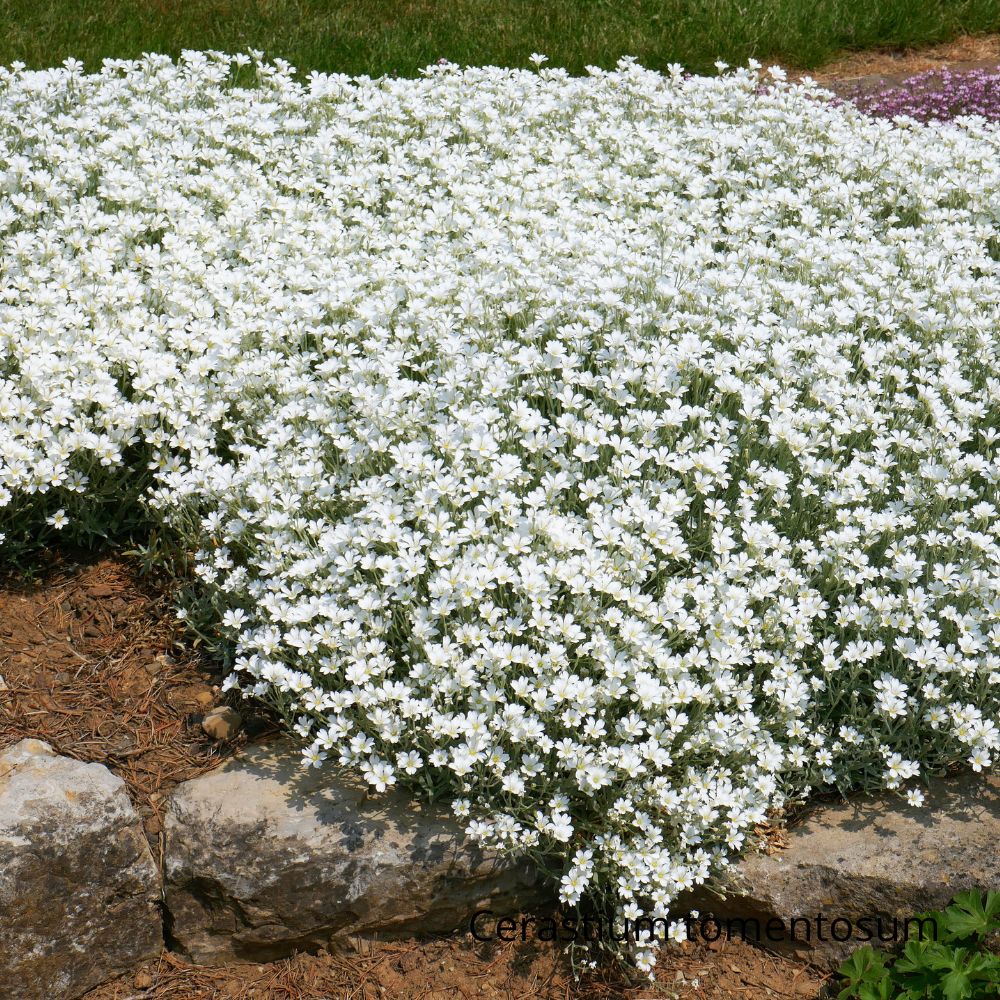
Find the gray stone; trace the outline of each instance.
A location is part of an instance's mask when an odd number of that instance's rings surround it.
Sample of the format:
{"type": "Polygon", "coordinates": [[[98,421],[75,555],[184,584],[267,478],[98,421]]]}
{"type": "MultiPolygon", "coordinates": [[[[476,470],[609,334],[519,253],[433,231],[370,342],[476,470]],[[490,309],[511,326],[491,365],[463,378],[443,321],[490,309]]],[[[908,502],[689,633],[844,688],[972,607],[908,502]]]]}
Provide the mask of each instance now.
{"type": "Polygon", "coordinates": [[[236,960],[264,961],[336,944],[354,935],[400,936],[422,932],[445,932],[466,926],[476,909],[486,905],[503,912],[543,896],[538,876],[531,863],[499,863],[471,844],[446,808],[422,805],[406,792],[396,791],[369,796],[363,784],[338,775],[332,768],[304,770],[297,750],[254,747],[215,771],[181,784],[165,802],[165,888],[171,945],[194,962],[216,965],[236,960]]]}
{"type": "MultiPolygon", "coordinates": [[[[762,942],[778,952],[791,952],[824,968],[835,968],[872,930],[874,947],[880,946],[879,935],[897,938],[880,943],[887,948],[918,931],[904,921],[918,913],[945,906],[956,893],[966,889],[1000,889],[1000,776],[968,774],[934,781],[921,808],[910,807],[897,795],[865,796],[842,804],[817,806],[806,821],[789,832],[789,847],[771,855],[751,855],[735,867],[725,886],[725,901],[700,890],[678,901],[678,914],[695,907],[703,915],[711,911],[738,936],[746,925],[749,938],[754,939],[757,924],[740,924],[740,918],[757,918],[762,942]],[[794,939],[786,933],[783,940],[767,940],[767,920],[781,920],[788,929],[792,917],[806,918],[794,926],[794,939]],[[841,943],[833,939],[832,930],[842,937],[849,929],[846,924],[831,925],[837,917],[852,922],[852,938],[841,943]],[[858,928],[863,917],[870,921],[869,928],[858,928]]],[[[778,926],[774,924],[772,938],[778,938],[778,926]]]]}
{"type": "Polygon", "coordinates": [[[0,754],[0,996],[24,1000],[68,1000],[160,953],[162,945],[159,877],[139,820],[122,781],[100,764],[84,763],[57,755],[42,741],[24,740],[0,754]]]}

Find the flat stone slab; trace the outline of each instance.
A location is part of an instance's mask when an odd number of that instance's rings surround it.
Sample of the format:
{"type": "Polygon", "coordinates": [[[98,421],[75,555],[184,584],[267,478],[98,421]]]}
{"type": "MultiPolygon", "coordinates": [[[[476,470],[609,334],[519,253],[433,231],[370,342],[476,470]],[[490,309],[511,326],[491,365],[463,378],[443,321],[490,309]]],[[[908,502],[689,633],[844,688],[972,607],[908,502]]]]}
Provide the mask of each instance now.
{"type": "Polygon", "coordinates": [[[751,855],[736,866],[726,884],[726,899],[722,902],[701,890],[681,901],[681,912],[694,907],[702,914],[712,912],[739,936],[746,925],[748,939],[754,940],[755,924],[740,924],[740,919],[756,919],[761,942],[774,950],[793,953],[822,967],[833,968],[863,942],[887,948],[919,932],[914,924],[904,923],[915,914],[944,907],[956,893],[966,889],[1000,889],[1000,775],[971,774],[933,781],[920,808],[910,807],[897,795],[862,797],[843,804],[818,807],[807,821],[790,831],[788,848],[772,855],[751,855]],[[776,923],[769,938],[767,920],[781,920],[786,932],[780,940],[776,923]],[[835,940],[848,931],[848,921],[852,930],[849,940],[835,940]],[[862,940],[870,929],[873,941],[862,940]],[[791,927],[792,917],[804,918],[791,927]]]}
{"type": "Polygon", "coordinates": [[[81,762],[55,754],[46,742],[25,739],[0,754],[0,997],[22,1000],[69,1000],[157,955],[162,947],[159,875],[137,815],[127,795],[125,784],[101,764],[81,762]]]}
{"type": "Polygon", "coordinates": [[[165,888],[170,946],[197,963],[215,965],[236,961],[265,961],[336,944],[337,937],[445,932],[466,926],[476,909],[487,906],[507,912],[537,900],[542,894],[539,878],[531,862],[501,863],[471,844],[447,808],[423,806],[402,790],[368,796],[365,785],[336,775],[330,768],[304,770],[298,751],[285,747],[252,748],[217,770],[179,785],[165,803],[165,888]]]}

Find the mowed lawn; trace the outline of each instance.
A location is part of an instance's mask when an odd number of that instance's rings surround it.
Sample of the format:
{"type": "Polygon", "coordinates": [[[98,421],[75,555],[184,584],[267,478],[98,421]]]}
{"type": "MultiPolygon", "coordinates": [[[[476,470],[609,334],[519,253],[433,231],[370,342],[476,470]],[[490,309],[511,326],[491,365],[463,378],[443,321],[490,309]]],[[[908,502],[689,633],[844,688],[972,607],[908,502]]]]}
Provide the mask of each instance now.
{"type": "Polygon", "coordinates": [[[0,64],[22,61],[30,67],[53,66],[72,56],[94,70],[103,57],[132,58],[151,50],[176,56],[185,48],[239,51],[254,48],[288,60],[299,69],[376,76],[391,73],[407,76],[442,57],[463,64],[526,65],[531,52],[544,52],[553,64],[581,74],[589,64],[611,68],[622,55],[633,55],[649,68],[660,69],[676,62],[695,72],[712,72],[716,59],[739,65],[749,58],[774,59],[803,69],[813,68],[843,48],[900,47],[941,42],[960,34],[1000,30],[1000,0],[437,0],[0,0],[0,64]]]}

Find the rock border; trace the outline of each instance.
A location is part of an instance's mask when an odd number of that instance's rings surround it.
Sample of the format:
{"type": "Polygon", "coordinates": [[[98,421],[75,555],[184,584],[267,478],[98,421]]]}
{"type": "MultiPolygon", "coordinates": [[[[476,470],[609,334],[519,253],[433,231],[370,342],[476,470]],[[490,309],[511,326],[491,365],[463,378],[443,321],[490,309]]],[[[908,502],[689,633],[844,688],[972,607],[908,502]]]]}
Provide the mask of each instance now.
{"type": "Polygon", "coordinates": [[[553,898],[530,863],[503,861],[475,846],[446,807],[421,805],[400,790],[370,798],[364,785],[352,778],[302,770],[300,754],[286,743],[252,747],[204,775],[180,783],[163,799],[164,822],[157,865],[123,781],[103,766],[57,755],[48,744],[29,738],[0,753],[0,996],[29,1000],[74,1000],[98,985],[157,957],[164,946],[199,965],[221,965],[241,961],[264,962],[330,947],[358,936],[400,937],[463,928],[479,907],[511,912],[553,898]]]}
{"type": "MultiPolygon", "coordinates": [[[[0,995],[27,1000],[73,1000],[103,982],[157,957],[164,946],[201,965],[272,961],[305,950],[331,949],[356,937],[400,937],[465,929],[478,908],[505,914],[536,912],[555,901],[552,889],[527,862],[502,861],[473,845],[446,807],[422,805],[400,790],[372,797],[360,781],[301,768],[299,753],[287,743],[250,748],[213,771],[179,784],[165,799],[159,865],[153,858],[124,784],[103,766],[60,756],[42,741],[24,740],[0,753],[0,995]]],[[[1000,775],[968,775],[932,781],[924,805],[914,809],[888,794],[815,807],[809,819],[790,831],[788,847],[775,855],[750,855],[732,869],[721,897],[702,888],[679,899],[676,916],[698,911],[694,929],[707,914],[750,941],[830,970],[861,942],[858,929],[868,919],[876,945],[891,946],[914,914],[942,906],[962,888],[1000,888],[1000,775]],[[836,920],[849,921],[855,933],[845,941],[834,932],[836,920]],[[777,920],[784,933],[767,933],[777,920]]]]}

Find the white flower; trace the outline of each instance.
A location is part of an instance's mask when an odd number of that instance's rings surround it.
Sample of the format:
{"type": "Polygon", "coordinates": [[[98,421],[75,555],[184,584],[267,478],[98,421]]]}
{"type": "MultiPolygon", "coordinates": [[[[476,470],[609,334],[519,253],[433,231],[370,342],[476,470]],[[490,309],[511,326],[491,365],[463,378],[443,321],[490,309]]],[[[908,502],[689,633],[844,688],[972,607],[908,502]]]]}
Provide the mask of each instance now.
{"type": "Polygon", "coordinates": [[[222,616],[221,623],[221,627],[225,629],[238,630],[247,620],[246,612],[240,608],[227,610],[222,616]]]}
{"type": "Polygon", "coordinates": [[[47,517],[46,518],[46,522],[57,529],[61,529],[69,523],[69,519],[63,509],[59,509],[53,514],[47,517]]]}
{"type": "Polygon", "coordinates": [[[391,765],[387,762],[373,758],[362,766],[363,777],[379,792],[385,791],[390,786],[396,783],[396,777],[395,772],[391,765]]]}
{"type": "Polygon", "coordinates": [[[307,766],[317,767],[321,766],[322,762],[327,758],[327,754],[315,747],[308,747],[303,753],[304,760],[307,766]]]}
{"type": "Polygon", "coordinates": [[[397,766],[407,774],[414,774],[419,770],[423,763],[421,755],[415,751],[412,750],[404,752],[398,753],[396,758],[397,766]]]}

